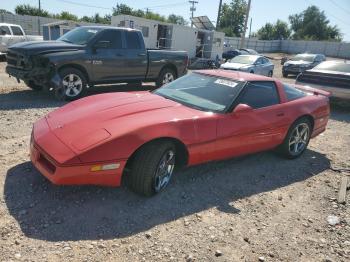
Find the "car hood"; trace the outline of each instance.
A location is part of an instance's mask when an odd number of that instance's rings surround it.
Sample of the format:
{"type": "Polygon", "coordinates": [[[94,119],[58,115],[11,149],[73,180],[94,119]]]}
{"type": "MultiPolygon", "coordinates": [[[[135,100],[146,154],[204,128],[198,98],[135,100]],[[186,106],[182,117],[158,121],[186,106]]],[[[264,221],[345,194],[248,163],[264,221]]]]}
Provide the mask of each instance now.
{"type": "Polygon", "coordinates": [[[312,63],[313,62],[306,61],[300,60],[302,61],[288,61],[284,63],[285,66],[292,65],[311,65],[312,63]]]}
{"type": "Polygon", "coordinates": [[[51,53],[55,52],[70,51],[80,50],[84,48],[84,46],[72,44],[61,41],[30,41],[28,42],[23,42],[14,44],[9,47],[9,50],[14,52],[26,54],[26,55],[41,54],[51,53]]]}
{"type": "Polygon", "coordinates": [[[138,93],[113,93],[91,96],[68,104],[48,114],[46,119],[51,131],[67,146],[71,148],[74,152],[78,154],[101,142],[124,135],[154,124],[176,120],[179,121],[195,117],[199,111],[184,106],[171,100],[166,99],[160,96],[147,92],[140,92],[138,93]]]}
{"type": "Polygon", "coordinates": [[[238,69],[236,70],[243,68],[248,68],[253,66],[254,65],[245,64],[237,63],[233,63],[227,62],[223,64],[222,63],[221,68],[228,69],[238,69]]]}

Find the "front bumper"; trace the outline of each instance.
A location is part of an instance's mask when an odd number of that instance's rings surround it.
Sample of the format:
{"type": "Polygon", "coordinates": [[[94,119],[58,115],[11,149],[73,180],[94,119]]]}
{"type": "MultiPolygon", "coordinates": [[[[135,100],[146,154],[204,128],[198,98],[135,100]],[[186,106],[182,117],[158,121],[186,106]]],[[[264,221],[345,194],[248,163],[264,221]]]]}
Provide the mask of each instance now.
{"type": "Polygon", "coordinates": [[[35,140],[34,135],[32,135],[30,145],[30,157],[31,161],[41,174],[54,184],[59,185],[92,185],[115,186],[120,186],[124,168],[126,164],[126,160],[108,161],[108,163],[94,163],[88,164],[84,163],[80,164],[64,165],[60,164],[49,155],[39,146],[35,140]],[[120,164],[118,168],[111,170],[91,171],[92,167],[97,165],[110,164],[111,162],[120,164]]]}
{"type": "Polygon", "coordinates": [[[32,81],[36,84],[47,88],[56,87],[60,81],[56,81],[55,76],[53,78],[50,68],[37,68],[29,70],[21,69],[23,68],[18,68],[11,66],[7,66],[6,69],[6,73],[11,76],[16,78],[18,82],[19,81],[21,80],[26,81],[32,81]]]}

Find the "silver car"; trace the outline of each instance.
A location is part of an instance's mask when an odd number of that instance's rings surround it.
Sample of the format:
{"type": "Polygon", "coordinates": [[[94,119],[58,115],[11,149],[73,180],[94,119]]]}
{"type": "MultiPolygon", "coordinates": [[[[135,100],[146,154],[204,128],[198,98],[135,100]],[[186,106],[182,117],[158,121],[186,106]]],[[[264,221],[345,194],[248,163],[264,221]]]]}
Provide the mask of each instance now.
{"type": "Polygon", "coordinates": [[[226,63],[222,64],[220,68],[227,70],[232,70],[245,72],[267,76],[272,77],[274,68],[274,64],[269,61],[270,60],[265,57],[260,55],[239,55],[227,61],[226,63]]]}

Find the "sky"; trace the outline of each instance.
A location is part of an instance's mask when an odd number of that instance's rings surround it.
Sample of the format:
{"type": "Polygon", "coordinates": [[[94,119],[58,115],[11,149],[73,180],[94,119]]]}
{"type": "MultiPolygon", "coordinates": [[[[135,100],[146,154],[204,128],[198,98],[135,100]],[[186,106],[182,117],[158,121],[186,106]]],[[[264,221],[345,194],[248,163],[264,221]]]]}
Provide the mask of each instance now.
{"type": "MultiPolygon", "coordinates": [[[[274,22],[278,19],[288,21],[288,16],[292,14],[299,13],[306,9],[309,5],[315,5],[325,12],[332,25],[337,25],[343,35],[343,41],[350,42],[350,0],[252,0],[250,16],[252,19],[252,32],[256,31],[267,22],[274,22]]],[[[152,11],[159,13],[166,16],[173,13],[184,17],[189,21],[190,13],[190,4],[188,1],[174,0],[115,0],[56,0],[41,0],[41,4],[42,8],[52,13],[59,13],[62,11],[68,11],[80,17],[85,15],[91,16],[98,12],[102,15],[111,13],[112,7],[119,3],[126,4],[134,8],[146,10],[147,7],[152,11]]],[[[215,23],[217,15],[219,0],[197,0],[196,9],[194,16],[206,15],[215,23]]],[[[23,4],[38,5],[38,0],[1,0],[0,8],[13,12],[16,5],[23,4]]],[[[232,0],[223,0],[223,3],[228,3],[232,0]]]]}

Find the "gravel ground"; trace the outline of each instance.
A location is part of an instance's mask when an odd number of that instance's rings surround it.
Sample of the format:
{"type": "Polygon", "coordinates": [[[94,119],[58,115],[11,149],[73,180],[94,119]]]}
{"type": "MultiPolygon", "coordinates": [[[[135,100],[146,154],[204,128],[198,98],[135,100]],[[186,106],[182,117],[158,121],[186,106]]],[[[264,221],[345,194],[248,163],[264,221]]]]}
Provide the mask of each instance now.
{"type": "MultiPolygon", "coordinates": [[[[48,94],[31,91],[22,84],[8,78],[4,72],[5,62],[0,64],[0,261],[221,261],[350,261],[350,192],[345,205],[337,204],[336,199],[341,176],[346,174],[335,169],[349,169],[350,143],[350,113],[333,110],[327,131],[311,141],[309,148],[301,158],[294,160],[285,160],[270,152],[266,152],[245,157],[192,167],[176,174],[169,188],[163,193],[152,198],[142,198],[123,188],[81,187],[60,187],[50,184],[29,162],[28,149],[32,123],[64,102],[57,102],[48,94]],[[340,218],[335,225],[330,225],[327,219],[331,214],[340,218]]],[[[125,90],[125,86],[95,88],[88,93],[125,90]]],[[[277,60],[275,76],[280,77],[280,67],[277,60]]],[[[152,85],[144,85],[144,89],[152,88],[152,85]]]]}

